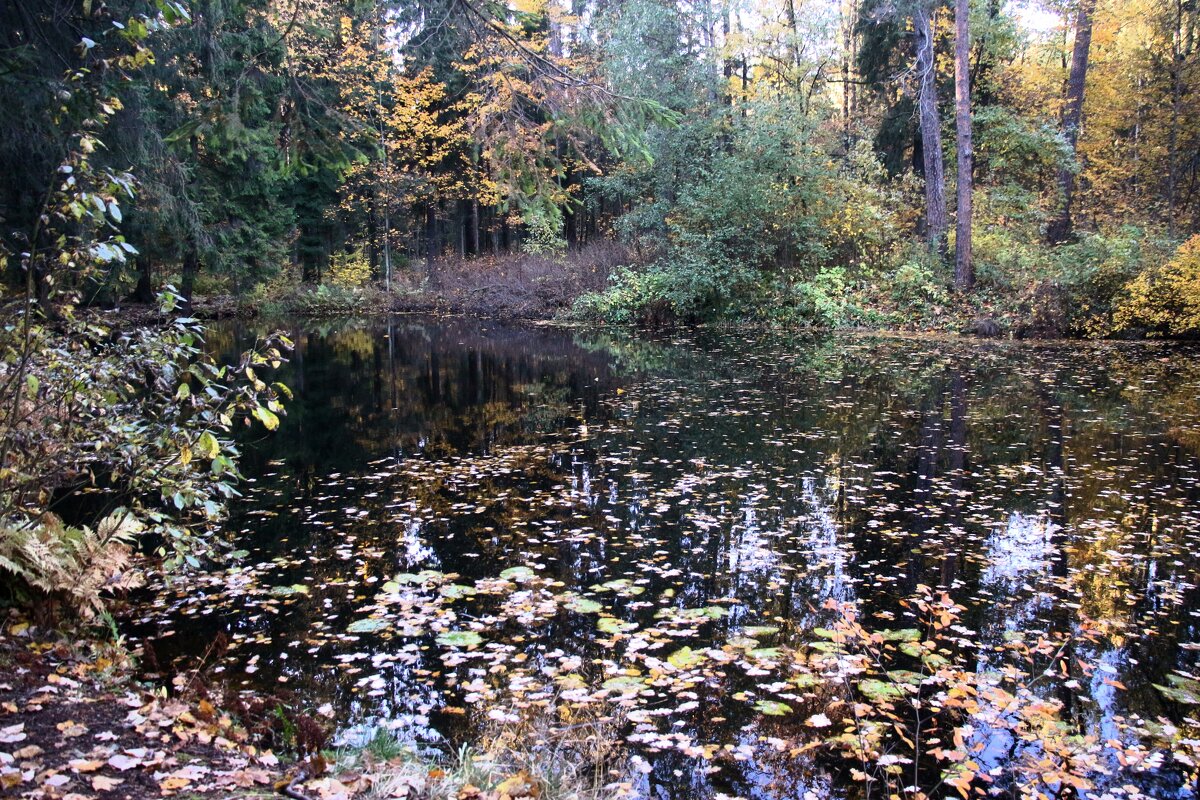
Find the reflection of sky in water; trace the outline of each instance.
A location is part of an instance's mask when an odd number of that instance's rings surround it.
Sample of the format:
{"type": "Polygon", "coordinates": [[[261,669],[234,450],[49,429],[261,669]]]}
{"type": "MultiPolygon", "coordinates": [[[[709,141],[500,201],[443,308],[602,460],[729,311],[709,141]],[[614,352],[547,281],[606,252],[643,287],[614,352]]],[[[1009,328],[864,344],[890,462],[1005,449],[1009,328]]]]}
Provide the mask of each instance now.
{"type": "MultiPolygon", "coordinates": [[[[432,636],[345,639],[343,632],[397,569],[454,572],[466,584],[526,565],[644,629],[657,624],[656,609],[695,609],[730,600],[728,617],[674,630],[653,656],[662,659],[681,644],[702,650],[752,625],[785,623],[765,647],[811,641],[810,626],[828,624],[824,600],[861,602],[882,625],[907,626],[897,601],[919,585],[951,584],[981,642],[992,647],[1016,632],[1075,626],[1080,609],[1107,614],[1126,640],[1078,653],[1101,667],[1079,681],[1073,715],[1097,734],[1112,737],[1132,701],[1151,715],[1163,711],[1150,684],[1193,662],[1175,644],[1192,637],[1196,554],[1200,552],[1196,456],[1172,438],[1150,398],[1127,394],[1139,371],[1169,368],[1142,355],[858,338],[757,342],[744,337],[675,342],[592,341],[576,334],[453,321],[409,322],[385,341],[359,332],[304,338],[305,358],[281,377],[301,390],[278,434],[247,449],[246,472],[259,478],[234,526],[263,565],[253,575],[264,587],[308,583],[312,595],[289,598],[284,614],[251,589],[222,606],[222,594],[170,599],[179,636],[161,637],[162,658],[183,654],[219,629],[236,634],[237,645],[221,668],[233,681],[274,688],[282,676],[308,700],[330,702],[349,740],[381,721],[421,740],[470,740],[474,719],[438,716],[502,660],[447,665],[432,636]],[[640,594],[593,592],[593,583],[632,580],[640,594]],[[416,454],[384,464],[374,459],[395,453],[416,454]],[[1060,594],[1067,578],[1079,597],[1060,594]],[[1151,626],[1159,636],[1138,645],[1151,626]]],[[[809,759],[780,757],[769,740],[805,732],[787,720],[758,720],[726,695],[736,689],[767,690],[744,679],[690,714],[655,716],[658,733],[729,744],[736,751],[717,773],[675,751],[643,753],[651,773],[637,778],[647,797],[696,800],[723,792],[761,800],[834,796],[845,789],[809,759]]],[[[486,633],[487,644],[524,657],[525,672],[500,673],[515,687],[567,657],[591,678],[601,662],[625,658],[620,644],[606,644],[588,614],[537,619],[514,611],[510,622],[486,633]]],[[[1195,370],[1158,383],[1179,388],[1170,413],[1200,415],[1187,401],[1200,393],[1195,370]]],[[[455,605],[460,628],[522,598],[517,591],[492,603],[455,605]]],[[[982,760],[996,765],[1011,755],[1012,741],[988,738],[982,760]]],[[[1049,678],[1037,691],[1062,692],[1049,678]]]]}

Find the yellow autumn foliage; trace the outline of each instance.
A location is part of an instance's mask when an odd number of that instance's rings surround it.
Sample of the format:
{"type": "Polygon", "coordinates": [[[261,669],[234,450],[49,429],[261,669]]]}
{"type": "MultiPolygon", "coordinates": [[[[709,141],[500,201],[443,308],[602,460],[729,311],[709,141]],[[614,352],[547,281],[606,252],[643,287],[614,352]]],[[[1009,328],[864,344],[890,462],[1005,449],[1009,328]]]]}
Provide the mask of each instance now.
{"type": "Polygon", "coordinates": [[[329,282],[333,285],[343,288],[360,288],[367,285],[371,279],[371,269],[369,260],[361,247],[351,252],[345,253],[335,253],[331,255],[329,273],[329,282]]]}
{"type": "Polygon", "coordinates": [[[1145,270],[1124,286],[1113,314],[1113,325],[1115,332],[1145,330],[1149,335],[1179,337],[1200,335],[1200,235],[1195,235],[1182,244],[1172,259],[1160,267],[1145,270]]]}

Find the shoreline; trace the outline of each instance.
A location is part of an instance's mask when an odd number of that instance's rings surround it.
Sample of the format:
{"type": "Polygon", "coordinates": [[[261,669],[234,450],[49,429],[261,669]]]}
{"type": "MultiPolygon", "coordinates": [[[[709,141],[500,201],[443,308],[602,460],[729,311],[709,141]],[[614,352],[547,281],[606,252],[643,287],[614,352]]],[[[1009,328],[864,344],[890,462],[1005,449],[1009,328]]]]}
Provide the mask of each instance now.
{"type": "MultiPolygon", "coordinates": [[[[318,310],[292,307],[260,309],[251,308],[229,295],[195,298],[191,315],[206,322],[233,320],[270,322],[278,318],[317,320],[401,316],[472,319],[499,323],[571,330],[593,330],[652,335],[685,331],[747,332],[880,337],[917,340],[1044,345],[1064,344],[1085,345],[1137,344],[1161,346],[1195,343],[1197,339],[1162,337],[1090,337],[1063,335],[1021,335],[1015,331],[999,329],[993,334],[982,334],[963,325],[925,326],[853,326],[831,327],[776,324],[749,319],[739,319],[690,322],[679,321],[658,325],[622,324],[602,321],[566,318],[556,311],[533,315],[483,311],[426,303],[408,303],[398,296],[389,307],[371,302],[363,307],[331,307],[318,310]]],[[[98,309],[99,313],[116,315],[139,324],[150,324],[165,318],[152,304],[129,302],[106,309],[98,309]]]]}

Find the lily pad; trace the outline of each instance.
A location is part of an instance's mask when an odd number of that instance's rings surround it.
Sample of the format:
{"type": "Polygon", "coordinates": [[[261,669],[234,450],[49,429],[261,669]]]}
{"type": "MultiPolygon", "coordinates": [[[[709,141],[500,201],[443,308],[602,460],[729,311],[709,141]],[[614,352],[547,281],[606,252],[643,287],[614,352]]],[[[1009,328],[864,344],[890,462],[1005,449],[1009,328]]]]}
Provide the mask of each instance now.
{"type": "Polygon", "coordinates": [[[581,614],[598,613],[603,610],[602,604],[594,600],[587,598],[576,596],[572,596],[568,601],[566,605],[570,610],[581,614]]]}
{"type": "Polygon", "coordinates": [[[886,629],[877,631],[885,641],[892,641],[915,642],[920,641],[921,637],[920,630],[913,628],[908,628],[904,629],[886,629]]]}
{"type": "Polygon", "coordinates": [[[924,680],[924,676],[919,673],[908,670],[892,670],[887,673],[888,677],[893,681],[900,684],[905,684],[913,686],[919,686],[924,680]]]}
{"type": "Polygon", "coordinates": [[[703,653],[695,651],[690,647],[684,646],[671,654],[667,659],[669,663],[679,669],[690,669],[704,662],[706,659],[703,653]]]}
{"type": "Polygon", "coordinates": [[[607,634],[613,635],[634,630],[638,627],[635,623],[626,622],[613,617],[601,617],[597,622],[597,626],[600,631],[607,634]]]}
{"type": "Polygon", "coordinates": [[[759,700],[754,705],[754,709],[765,715],[772,716],[783,716],[792,712],[792,708],[787,704],[779,701],[767,700],[759,700]]]}
{"type": "Polygon", "coordinates": [[[645,687],[646,683],[644,678],[632,676],[621,676],[605,680],[602,685],[602,688],[609,690],[626,692],[629,691],[639,690],[645,687]]]}
{"type": "Polygon", "coordinates": [[[393,579],[384,585],[384,591],[389,591],[389,586],[394,584],[399,585],[405,585],[409,584],[418,585],[422,585],[432,583],[440,583],[445,577],[443,573],[433,570],[424,570],[418,573],[399,573],[393,579]]]}
{"type": "Polygon", "coordinates": [[[518,566],[505,569],[500,573],[500,577],[505,580],[521,583],[529,581],[535,578],[536,574],[531,568],[523,566],[518,566]]]}
{"type": "Polygon", "coordinates": [[[779,627],[770,625],[758,625],[756,626],[748,626],[743,631],[745,636],[754,638],[771,635],[779,632],[779,627]]]}
{"type": "Polygon", "coordinates": [[[310,589],[307,585],[301,584],[294,584],[287,586],[273,586],[270,592],[272,596],[281,597],[285,597],[297,595],[309,595],[310,589]]]}
{"type": "Polygon", "coordinates": [[[356,634],[361,633],[374,633],[385,629],[390,626],[390,621],[379,618],[365,618],[352,622],[347,628],[347,632],[356,634]]]}
{"type": "Polygon", "coordinates": [[[482,643],[482,637],[477,633],[470,631],[452,631],[440,634],[436,637],[436,641],[443,646],[458,647],[472,647],[477,646],[482,643]]]}
{"type": "Polygon", "coordinates": [[[1200,681],[1175,674],[1171,674],[1167,676],[1170,687],[1157,684],[1153,684],[1155,688],[1170,699],[1185,705],[1200,705],[1200,681]]]}
{"type": "Polygon", "coordinates": [[[781,656],[781,650],[777,647],[767,647],[765,648],[758,648],[750,650],[748,654],[752,659],[760,661],[773,661],[777,659],[781,656]]]}
{"type": "Polygon", "coordinates": [[[876,702],[884,702],[905,696],[907,690],[901,685],[876,679],[864,679],[858,683],[859,690],[869,699],[876,702]]]}
{"type": "Polygon", "coordinates": [[[606,592],[610,591],[622,595],[634,596],[639,595],[645,592],[645,587],[636,585],[630,579],[615,579],[600,584],[596,584],[589,587],[592,591],[601,592],[606,592]]]}
{"type": "Polygon", "coordinates": [[[745,636],[735,636],[728,639],[727,644],[732,647],[747,650],[752,650],[760,646],[758,639],[745,636]]]}
{"type": "Polygon", "coordinates": [[[452,600],[473,596],[478,593],[474,587],[461,584],[450,584],[440,587],[439,592],[442,596],[452,600]]]}

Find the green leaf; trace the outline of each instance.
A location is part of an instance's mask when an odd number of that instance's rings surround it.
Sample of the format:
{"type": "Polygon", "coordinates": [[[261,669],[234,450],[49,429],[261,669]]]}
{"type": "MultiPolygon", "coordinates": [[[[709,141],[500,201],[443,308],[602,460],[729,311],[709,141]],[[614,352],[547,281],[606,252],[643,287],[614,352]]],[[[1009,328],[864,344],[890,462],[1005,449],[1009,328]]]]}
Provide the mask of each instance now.
{"type": "Polygon", "coordinates": [[[779,632],[779,626],[763,625],[749,626],[745,628],[743,632],[746,636],[754,638],[771,635],[779,632]]]}
{"type": "Polygon", "coordinates": [[[279,426],[279,419],[275,413],[263,406],[257,406],[253,412],[253,416],[259,420],[268,430],[273,431],[279,426]]]}
{"type": "Polygon", "coordinates": [[[536,577],[536,573],[528,567],[521,566],[504,569],[499,575],[502,579],[521,583],[529,581],[536,577]]]}
{"type": "Polygon", "coordinates": [[[601,617],[597,622],[597,627],[601,632],[613,635],[637,629],[637,624],[622,621],[613,617],[601,617]]]}
{"type": "Polygon", "coordinates": [[[436,637],[436,641],[443,646],[456,647],[475,647],[482,643],[482,639],[479,634],[471,631],[453,631],[440,634],[436,637]]]}
{"type": "Polygon", "coordinates": [[[754,709],[765,715],[772,716],[783,716],[792,712],[792,708],[787,704],[779,701],[765,700],[759,700],[753,705],[754,709]]]}
{"type": "Polygon", "coordinates": [[[924,676],[919,673],[908,670],[890,670],[887,674],[890,679],[899,684],[906,684],[912,686],[919,686],[924,680],[924,676]]]}
{"type": "Polygon", "coordinates": [[[920,630],[913,628],[907,628],[905,629],[888,629],[880,630],[879,633],[885,641],[920,642],[921,635],[920,630]]]}
{"type": "Polygon", "coordinates": [[[780,657],[781,653],[779,647],[754,648],[747,653],[752,658],[759,661],[772,661],[780,657]]]}
{"type": "Polygon", "coordinates": [[[440,587],[439,592],[442,596],[452,600],[459,599],[476,595],[477,591],[474,587],[461,584],[449,584],[440,587]]]}
{"type": "Polygon", "coordinates": [[[196,444],[196,449],[204,458],[213,459],[220,453],[220,446],[217,438],[207,431],[205,431],[199,437],[196,444]]]}
{"type": "Polygon", "coordinates": [[[858,689],[869,699],[876,702],[884,702],[905,696],[906,692],[905,687],[892,683],[876,679],[866,679],[859,682],[858,689]]]}
{"type": "Polygon", "coordinates": [[[598,613],[603,610],[603,605],[597,601],[587,598],[577,596],[573,596],[567,602],[566,607],[575,612],[581,614],[598,613]]]}
{"type": "Polygon", "coordinates": [[[671,654],[666,661],[672,665],[679,669],[688,669],[697,666],[705,661],[706,657],[703,653],[695,651],[690,647],[684,646],[671,654]]]}
{"type": "Polygon", "coordinates": [[[352,622],[347,628],[347,632],[356,634],[361,633],[375,633],[387,628],[391,625],[388,620],[376,618],[365,618],[352,622]]]}
{"type": "Polygon", "coordinates": [[[1200,681],[1175,674],[1171,674],[1167,676],[1170,686],[1164,686],[1157,684],[1152,684],[1156,689],[1170,699],[1185,705],[1200,705],[1200,681]]]}

